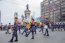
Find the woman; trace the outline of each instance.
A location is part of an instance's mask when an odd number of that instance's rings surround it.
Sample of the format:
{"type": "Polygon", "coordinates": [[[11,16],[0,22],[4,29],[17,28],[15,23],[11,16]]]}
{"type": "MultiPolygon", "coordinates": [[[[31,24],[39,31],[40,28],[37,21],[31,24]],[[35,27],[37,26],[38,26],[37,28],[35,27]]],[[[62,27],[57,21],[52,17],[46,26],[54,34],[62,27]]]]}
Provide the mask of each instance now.
{"type": "Polygon", "coordinates": [[[31,27],[29,32],[27,36],[31,33],[32,33],[32,38],[30,39],[34,39],[34,35],[35,29],[35,23],[33,18],[31,21],[31,27]]]}
{"type": "Polygon", "coordinates": [[[44,25],[45,33],[44,34],[45,36],[49,36],[48,26],[45,24],[44,25]]]}

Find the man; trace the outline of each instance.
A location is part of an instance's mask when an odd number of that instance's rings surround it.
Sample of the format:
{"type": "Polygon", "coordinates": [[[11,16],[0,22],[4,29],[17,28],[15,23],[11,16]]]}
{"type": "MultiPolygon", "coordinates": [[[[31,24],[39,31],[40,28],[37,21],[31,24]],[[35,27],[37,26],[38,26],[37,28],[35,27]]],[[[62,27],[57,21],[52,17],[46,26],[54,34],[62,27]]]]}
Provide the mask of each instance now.
{"type": "Polygon", "coordinates": [[[19,41],[18,40],[17,31],[19,29],[18,25],[19,24],[15,22],[14,25],[14,30],[12,35],[12,39],[8,42],[13,42],[14,37],[16,37],[15,42],[19,41]]]}

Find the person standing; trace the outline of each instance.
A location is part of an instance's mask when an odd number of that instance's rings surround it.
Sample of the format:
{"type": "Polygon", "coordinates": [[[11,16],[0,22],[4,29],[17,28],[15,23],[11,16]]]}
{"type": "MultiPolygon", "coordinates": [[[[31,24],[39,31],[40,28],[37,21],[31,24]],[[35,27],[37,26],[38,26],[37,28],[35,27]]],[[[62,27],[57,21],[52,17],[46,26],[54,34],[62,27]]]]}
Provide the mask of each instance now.
{"type": "Polygon", "coordinates": [[[65,23],[63,23],[63,28],[65,32],[65,23]]]}
{"type": "Polygon", "coordinates": [[[7,33],[11,34],[11,23],[9,23],[6,34],[9,34],[7,33]]]}

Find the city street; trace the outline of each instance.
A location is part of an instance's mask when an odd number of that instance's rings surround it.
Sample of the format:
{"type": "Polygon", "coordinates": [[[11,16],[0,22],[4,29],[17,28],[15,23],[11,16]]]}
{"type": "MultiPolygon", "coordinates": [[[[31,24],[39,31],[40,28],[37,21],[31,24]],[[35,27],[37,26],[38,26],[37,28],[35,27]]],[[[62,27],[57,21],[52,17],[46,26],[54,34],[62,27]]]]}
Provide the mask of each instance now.
{"type": "MultiPolygon", "coordinates": [[[[37,33],[35,36],[35,39],[31,39],[31,34],[27,37],[25,37],[25,36],[18,33],[18,42],[12,42],[15,43],[65,43],[65,31],[57,31],[51,32],[49,29],[50,33],[49,31],[50,35],[48,38],[48,36],[44,36],[41,32],[40,33],[38,28],[37,33]]],[[[0,31],[0,43],[10,43],[8,41],[10,40],[12,35],[6,34],[4,33],[7,31],[0,31]]]]}

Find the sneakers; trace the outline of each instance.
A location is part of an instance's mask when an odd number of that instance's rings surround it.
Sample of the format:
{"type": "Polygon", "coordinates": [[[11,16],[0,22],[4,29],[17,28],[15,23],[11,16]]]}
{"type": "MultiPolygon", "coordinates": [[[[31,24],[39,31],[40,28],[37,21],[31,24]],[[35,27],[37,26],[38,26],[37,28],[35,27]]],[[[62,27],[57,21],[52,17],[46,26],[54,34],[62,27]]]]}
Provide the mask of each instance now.
{"type": "Polygon", "coordinates": [[[23,33],[20,34],[23,35],[23,33]]]}
{"type": "MultiPolygon", "coordinates": [[[[18,42],[18,40],[14,40],[14,42],[18,42]]],[[[13,40],[8,41],[11,42],[13,42],[13,40]]]]}
{"type": "Polygon", "coordinates": [[[13,40],[8,41],[11,42],[13,42],[13,40]]]}
{"type": "Polygon", "coordinates": [[[14,42],[18,42],[18,40],[14,40],[14,42]]]}
{"type": "Polygon", "coordinates": [[[35,38],[30,38],[33,39],[35,38]]]}

